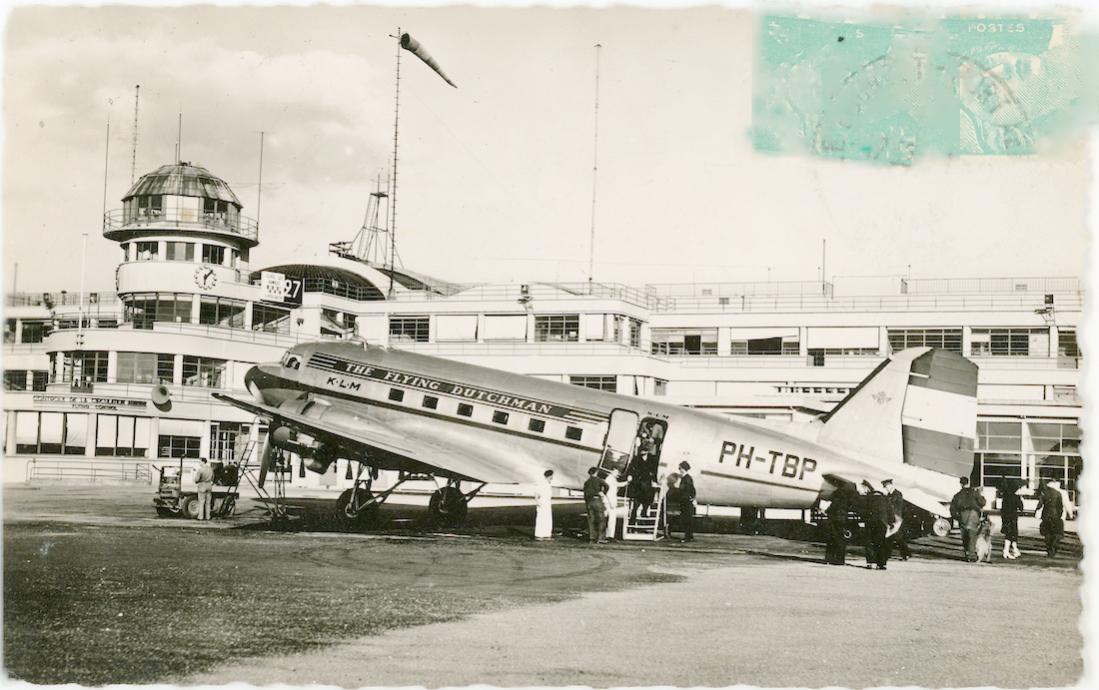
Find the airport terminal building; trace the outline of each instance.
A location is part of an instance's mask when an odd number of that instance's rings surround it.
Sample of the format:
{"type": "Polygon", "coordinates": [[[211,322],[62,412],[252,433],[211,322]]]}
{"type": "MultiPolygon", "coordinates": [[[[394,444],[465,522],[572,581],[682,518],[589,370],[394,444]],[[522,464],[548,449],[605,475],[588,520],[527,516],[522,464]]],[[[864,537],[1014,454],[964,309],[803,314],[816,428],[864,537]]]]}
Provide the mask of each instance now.
{"type": "MultiPolygon", "coordinates": [[[[994,488],[1003,477],[1023,478],[1033,487],[1041,477],[1059,477],[1075,499],[1080,470],[1081,355],[1076,338],[1084,301],[1079,281],[1072,277],[947,279],[851,278],[838,281],[627,285],[601,283],[460,285],[354,258],[346,250],[309,262],[253,267],[250,254],[260,244],[260,229],[225,182],[200,166],[176,162],[142,176],[103,221],[103,238],[119,245],[115,293],[80,294],[73,284],[53,293],[7,295],[4,338],[5,482],[42,478],[141,479],[174,458],[229,459],[267,432],[254,418],[211,397],[216,391],[244,396],[244,374],[253,363],[278,360],[287,347],[308,340],[352,338],[627,395],[645,396],[720,413],[796,422],[827,412],[893,351],[914,346],[935,346],[963,354],[979,365],[977,443],[973,476],[980,485],[994,488]],[[154,404],[151,394],[160,385],[167,387],[168,404],[154,404]]],[[[286,479],[302,491],[335,491],[351,484],[342,459],[326,475],[314,475],[294,466],[286,479]]]]}

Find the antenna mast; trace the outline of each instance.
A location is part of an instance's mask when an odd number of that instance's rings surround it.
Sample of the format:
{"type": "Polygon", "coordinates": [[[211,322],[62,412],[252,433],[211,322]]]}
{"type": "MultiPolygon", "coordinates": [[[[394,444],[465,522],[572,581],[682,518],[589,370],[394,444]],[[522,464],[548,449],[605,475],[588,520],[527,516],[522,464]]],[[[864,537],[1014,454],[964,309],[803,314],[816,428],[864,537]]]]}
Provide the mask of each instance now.
{"type": "Polygon", "coordinates": [[[596,60],[595,83],[594,118],[593,158],[592,202],[589,259],[589,294],[591,294],[593,286],[594,249],[595,235],[596,205],[598,158],[598,133],[600,58],[601,44],[595,44],[596,60]]]}
{"type": "Polygon", "coordinates": [[[106,127],[105,148],[104,181],[102,207],[102,215],[101,222],[106,222],[106,213],[108,182],[109,149],[110,133],[110,110],[108,110],[108,115],[106,127]]]}
{"type": "Polygon", "coordinates": [[[390,221],[388,230],[390,243],[389,262],[389,280],[388,297],[392,297],[394,286],[393,276],[395,251],[395,238],[397,223],[398,155],[399,109],[401,39],[402,34],[399,26],[396,35],[396,66],[395,99],[394,133],[393,138],[393,169],[390,181],[389,200],[389,211],[390,221]]]}
{"type": "Polygon", "coordinates": [[[260,217],[262,186],[263,155],[264,141],[264,132],[260,131],[259,169],[257,191],[256,223],[259,224],[260,217]]]}
{"type": "Polygon", "coordinates": [[[136,153],[138,141],[138,124],[139,102],[140,85],[138,83],[135,88],[134,120],[133,124],[132,143],[131,168],[131,178],[130,182],[132,187],[135,179],[136,163],[136,153]]]}

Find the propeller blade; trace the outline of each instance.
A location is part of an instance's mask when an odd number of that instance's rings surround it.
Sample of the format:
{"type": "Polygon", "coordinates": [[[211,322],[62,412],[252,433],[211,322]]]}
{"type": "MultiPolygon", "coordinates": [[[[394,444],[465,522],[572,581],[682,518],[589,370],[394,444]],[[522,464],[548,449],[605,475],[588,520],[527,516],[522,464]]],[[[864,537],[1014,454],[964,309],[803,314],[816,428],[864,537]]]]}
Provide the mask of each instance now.
{"type": "Polygon", "coordinates": [[[273,448],[269,436],[264,441],[261,450],[261,458],[257,486],[263,489],[266,478],[271,466],[273,457],[273,448]]]}

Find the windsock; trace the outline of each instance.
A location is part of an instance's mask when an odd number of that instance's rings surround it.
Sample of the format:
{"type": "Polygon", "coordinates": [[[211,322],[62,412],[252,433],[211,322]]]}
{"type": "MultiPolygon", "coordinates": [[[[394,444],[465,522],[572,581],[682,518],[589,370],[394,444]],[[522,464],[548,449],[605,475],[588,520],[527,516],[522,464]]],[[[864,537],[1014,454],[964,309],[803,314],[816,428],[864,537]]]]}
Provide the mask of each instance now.
{"type": "Polygon", "coordinates": [[[418,57],[430,67],[451,86],[457,88],[456,84],[449,79],[439,66],[435,59],[428,53],[418,41],[414,39],[407,33],[403,33],[400,38],[400,43],[401,47],[409,51],[418,57]]]}

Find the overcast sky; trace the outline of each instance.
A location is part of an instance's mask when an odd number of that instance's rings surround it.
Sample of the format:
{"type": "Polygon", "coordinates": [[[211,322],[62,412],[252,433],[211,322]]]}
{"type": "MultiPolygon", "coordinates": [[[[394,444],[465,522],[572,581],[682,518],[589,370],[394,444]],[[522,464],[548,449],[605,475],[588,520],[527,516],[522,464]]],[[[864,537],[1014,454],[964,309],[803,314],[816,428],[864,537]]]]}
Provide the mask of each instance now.
{"type": "Polygon", "coordinates": [[[260,245],[252,254],[252,268],[325,252],[328,242],[352,238],[361,224],[373,179],[390,161],[393,131],[394,33],[398,25],[421,41],[460,88],[454,90],[406,52],[402,57],[398,246],[406,267],[457,282],[586,280],[591,212],[595,43],[602,43],[595,278],[626,283],[766,280],[814,280],[827,237],[829,276],[903,274],[910,263],[914,277],[1082,275],[1086,244],[1087,156],[1074,150],[1028,158],[925,159],[908,169],[754,153],[748,138],[756,17],[744,10],[373,8],[24,8],[8,15],[4,56],[4,288],[9,291],[16,261],[19,290],[76,289],[79,281],[81,232],[88,232],[88,289],[111,289],[119,249],[101,236],[105,124],[111,116],[107,208],[117,208],[130,183],[134,84],[142,84],[136,175],[173,161],[178,111],[183,111],[182,158],[202,165],[229,182],[253,218],[256,214],[260,130],[266,131],[260,245]]]}

